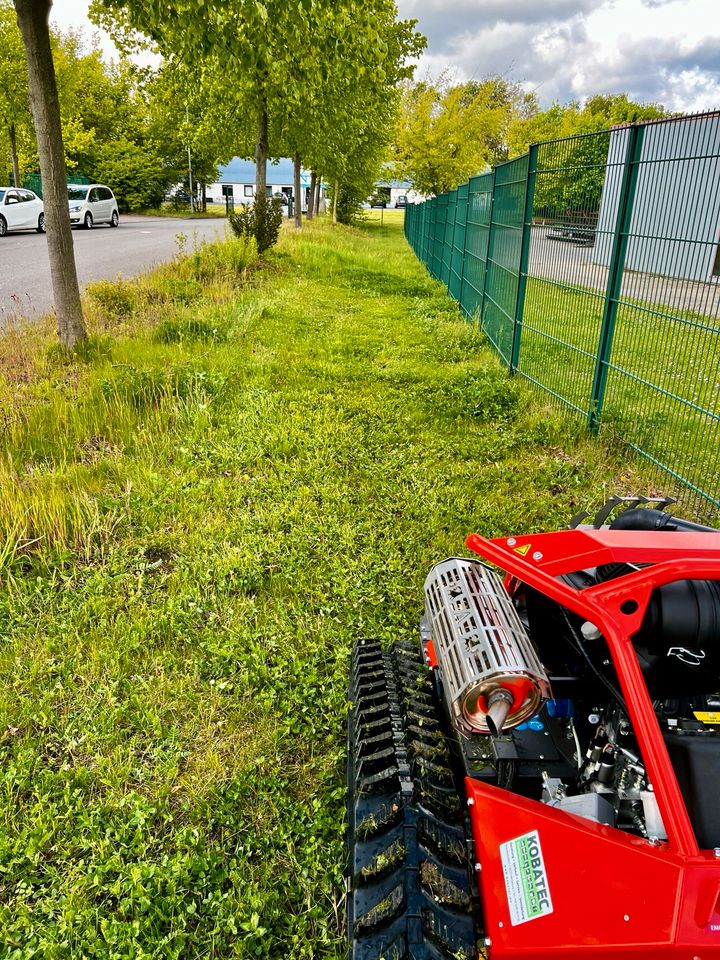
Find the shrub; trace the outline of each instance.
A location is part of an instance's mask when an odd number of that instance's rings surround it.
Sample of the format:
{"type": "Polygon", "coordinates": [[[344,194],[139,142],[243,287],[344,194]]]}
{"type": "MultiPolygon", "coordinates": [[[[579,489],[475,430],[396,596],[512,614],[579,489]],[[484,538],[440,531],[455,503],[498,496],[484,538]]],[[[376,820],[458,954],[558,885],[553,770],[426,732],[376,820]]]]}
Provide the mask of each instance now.
{"type": "Polygon", "coordinates": [[[281,201],[278,197],[270,198],[258,196],[253,205],[246,205],[236,212],[229,216],[229,223],[235,235],[239,238],[246,238],[255,237],[258,253],[262,253],[277,242],[283,217],[281,201]]]}
{"type": "Polygon", "coordinates": [[[90,299],[100,307],[107,315],[118,318],[128,317],[134,314],[138,306],[138,286],[135,281],[118,278],[114,281],[102,280],[87,285],[86,292],[90,299]]]}
{"type": "Polygon", "coordinates": [[[175,171],[165,165],[162,158],[156,154],[151,146],[147,144],[141,146],[121,137],[98,149],[93,175],[98,183],[105,183],[112,187],[121,211],[158,207],[161,203],[166,191],[176,175],[175,171]]]}

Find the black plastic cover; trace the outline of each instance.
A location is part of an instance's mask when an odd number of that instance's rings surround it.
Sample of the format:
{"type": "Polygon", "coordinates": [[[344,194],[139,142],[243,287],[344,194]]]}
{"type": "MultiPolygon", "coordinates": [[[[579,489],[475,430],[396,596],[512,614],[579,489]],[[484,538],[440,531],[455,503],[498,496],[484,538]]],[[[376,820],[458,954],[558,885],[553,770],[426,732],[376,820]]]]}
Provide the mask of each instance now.
{"type": "Polygon", "coordinates": [[[665,739],[669,754],[699,846],[703,849],[712,849],[720,846],[720,773],[720,736],[713,733],[702,734],[690,733],[665,733],[665,739]]]}

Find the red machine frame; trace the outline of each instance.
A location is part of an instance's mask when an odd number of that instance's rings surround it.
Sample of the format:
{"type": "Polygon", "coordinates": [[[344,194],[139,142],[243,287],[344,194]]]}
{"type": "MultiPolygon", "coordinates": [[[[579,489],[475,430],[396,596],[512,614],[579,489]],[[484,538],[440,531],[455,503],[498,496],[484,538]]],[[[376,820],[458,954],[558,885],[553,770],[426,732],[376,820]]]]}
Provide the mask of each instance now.
{"type": "Polygon", "coordinates": [[[469,548],[507,573],[509,590],[518,582],[528,584],[595,625],[605,637],[667,833],[667,841],[647,840],[471,779],[465,780],[491,958],[519,960],[568,957],[705,960],[720,956],[720,851],[699,849],[632,642],[632,634],[639,630],[653,589],[669,582],[686,579],[720,579],[720,533],[678,532],[649,535],[645,532],[581,529],[489,540],[473,533],[466,541],[469,548]],[[551,908],[533,918],[512,915],[510,884],[516,882],[504,868],[500,847],[537,831],[551,908]],[[558,576],[616,562],[650,565],[619,578],[578,591],[558,576]]]}

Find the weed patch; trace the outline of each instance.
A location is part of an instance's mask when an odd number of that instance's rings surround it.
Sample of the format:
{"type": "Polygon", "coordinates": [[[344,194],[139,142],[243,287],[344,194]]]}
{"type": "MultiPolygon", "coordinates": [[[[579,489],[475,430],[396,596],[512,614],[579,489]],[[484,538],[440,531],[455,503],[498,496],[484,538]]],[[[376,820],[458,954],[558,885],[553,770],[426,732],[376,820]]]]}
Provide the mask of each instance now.
{"type": "Polygon", "coordinates": [[[134,280],[123,280],[119,278],[113,281],[101,280],[88,284],[86,288],[86,295],[107,315],[113,318],[126,318],[132,316],[142,304],[142,297],[138,282],[134,280]]]}
{"type": "Polygon", "coordinates": [[[165,344],[189,342],[206,342],[221,343],[227,339],[227,330],[220,326],[214,325],[211,321],[196,317],[172,317],[161,322],[154,331],[153,337],[156,342],[165,344]]]}
{"type": "Polygon", "coordinates": [[[102,393],[106,400],[118,399],[128,402],[137,409],[152,405],[156,405],[166,400],[185,400],[189,398],[210,398],[218,396],[226,387],[227,379],[223,374],[204,370],[189,366],[178,366],[167,368],[136,367],[129,365],[119,370],[112,379],[106,379],[101,382],[102,393]]]}

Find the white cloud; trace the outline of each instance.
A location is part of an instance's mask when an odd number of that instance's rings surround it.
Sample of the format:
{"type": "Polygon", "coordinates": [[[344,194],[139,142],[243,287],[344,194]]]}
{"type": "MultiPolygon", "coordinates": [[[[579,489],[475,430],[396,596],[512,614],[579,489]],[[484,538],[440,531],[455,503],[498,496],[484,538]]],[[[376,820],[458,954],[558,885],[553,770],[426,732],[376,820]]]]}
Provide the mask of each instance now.
{"type": "MultiPolygon", "coordinates": [[[[460,80],[498,72],[535,90],[542,104],[605,93],[627,92],[632,98],[661,103],[673,110],[692,111],[720,107],[720,19],[717,15],[717,0],[398,0],[400,16],[418,18],[418,28],[428,36],[428,49],[419,62],[420,72],[438,74],[448,67],[460,80]]],[[[92,29],[87,16],[87,0],[63,0],[51,9],[52,20],[59,26],[92,29]]],[[[110,57],[116,55],[111,39],[100,32],[102,48],[110,57]]]]}
{"type": "Polygon", "coordinates": [[[419,19],[418,28],[428,36],[428,49],[421,59],[419,69],[437,73],[448,67],[461,79],[499,72],[536,90],[542,104],[605,93],[627,92],[632,98],[661,103],[674,110],[712,109],[720,105],[720,21],[717,16],[717,0],[546,0],[412,0],[399,0],[400,15],[419,19]]]}

